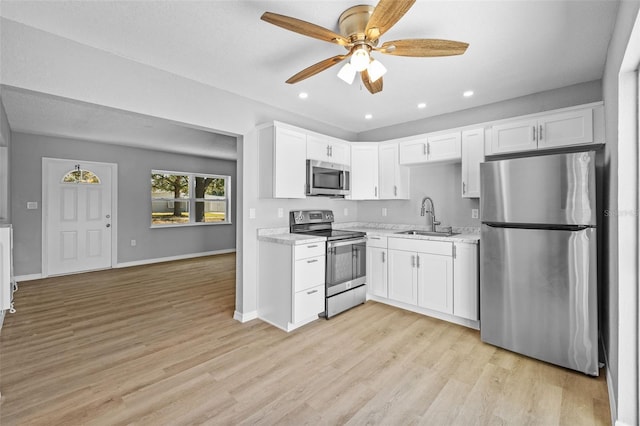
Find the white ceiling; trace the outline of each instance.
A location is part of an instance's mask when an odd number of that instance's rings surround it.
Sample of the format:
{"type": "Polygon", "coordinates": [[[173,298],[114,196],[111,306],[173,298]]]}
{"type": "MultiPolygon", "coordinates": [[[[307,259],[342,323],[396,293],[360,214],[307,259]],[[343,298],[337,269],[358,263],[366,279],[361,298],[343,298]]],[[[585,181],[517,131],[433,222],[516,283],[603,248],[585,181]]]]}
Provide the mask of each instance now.
{"type": "MultiPolygon", "coordinates": [[[[338,32],[337,19],[342,11],[362,1],[125,1],[48,1],[42,2],[2,0],[0,16],[151,66],[356,133],[601,78],[618,5],[618,0],[559,0],[441,1],[419,0],[397,24],[382,37],[382,41],[406,38],[442,38],[467,42],[471,45],[463,56],[432,58],[410,58],[376,54],[387,68],[383,92],[372,96],[357,80],[351,87],[336,77],[339,65],[295,85],[284,84],[287,78],[313,63],[344,52],[341,47],[297,34],[261,21],[260,17],[265,10],[287,15],[317,24],[338,32]],[[463,98],[464,90],[475,90],[473,98],[463,98]],[[303,101],[297,96],[302,90],[310,97],[303,101]],[[420,102],[427,102],[425,110],[415,107],[420,102]],[[373,120],[364,120],[365,113],[373,114],[373,120]]],[[[5,102],[11,125],[28,131],[29,119],[19,115],[29,113],[24,93],[9,93],[5,102]]],[[[50,98],[41,108],[53,103],[50,98]]],[[[363,1],[374,6],[375,1],[363,1]]]]}

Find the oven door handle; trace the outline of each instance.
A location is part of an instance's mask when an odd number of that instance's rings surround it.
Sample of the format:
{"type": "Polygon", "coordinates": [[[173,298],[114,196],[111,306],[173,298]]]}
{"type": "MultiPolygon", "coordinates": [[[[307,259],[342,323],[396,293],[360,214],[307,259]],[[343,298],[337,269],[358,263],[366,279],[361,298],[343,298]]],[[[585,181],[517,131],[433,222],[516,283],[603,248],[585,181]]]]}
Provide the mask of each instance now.
{"type": "Polygon", "coordinates": [[[333,242],[327,242],[327,248],[329,249],[348,245],[359,244],[366,244],[366,238],[359,238],[357,239],[341,240],[333,242]]]}

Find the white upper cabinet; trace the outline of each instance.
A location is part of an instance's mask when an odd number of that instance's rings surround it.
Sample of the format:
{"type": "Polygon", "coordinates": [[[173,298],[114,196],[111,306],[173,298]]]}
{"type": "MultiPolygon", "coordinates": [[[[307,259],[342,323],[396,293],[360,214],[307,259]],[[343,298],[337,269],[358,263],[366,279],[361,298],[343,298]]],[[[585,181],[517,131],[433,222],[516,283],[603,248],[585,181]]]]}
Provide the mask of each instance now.
{"type": "Polygon", "coordinates": [[[355,143],[351,145],[351,192],[350,199],[355,200],[370,200],[378,198],[379,181],[378,164],[379,159],[378,152],[378,144],[355,143]]]}
{"type": "Polygon", "coordinates": [[[428,161],[460,160],[461,156],[461,132],[455,132],[427,137],[427,147],[428,161]]]}
{"type": "Polygon", "coordinates": [[[350,165],[350,147],[349,143],[333,139],[325,136],[309,133],[307,136],[307,159],[309,159],[346,165],[350,165]]]}
{"type": "Polygon", "coordinates": [[[593,142],[593,112],[591,108],[584,110],[577,110],[554,114],[541,117],[538,121],[538,148],[548,148],[561,146],[585,144],[593,142]]]}
{"type": "Polygon", "coordinates": [[[462,146],[462,198],[480,198],[480,164],[484,159],[485,128],[477,128],[479,129],[466,130],[462,132],[462,138],[461,142],[462,146]]]}
{"type": "Polygon", "coordinates": [[[300,131],[277,124],[260,129],[259,134],[259,174],[260,178],[259,191],[261,197],[278,198],[305,198],[306,172],[306,134],[300,131]]]}
{"type": "Polygon", "coordinates": [[[600,139],[595,137],[596,133],[603,134],[602,106],[591,108],[576,108],[554,113],[541,115],[504,122],[493,126],[491,134],[490,154],[496,154],[527,151],[593,143],[600,139]],[[598,128],[594,128],[595,120],[598,124],[598,128]]]}
{"type": "Polygon", "coordinates": [[[406,140],[400,143],[399,156],[399,160],[400,164],[407,165],[424,163],[428,161],[427,146],[427,139],[425,135],[421,137],[413,140],[406,140]]]}
{"type": "Polygon", "coordinates": [[[379,199],[409,199],[409,171],[407,168],[400,166],[398,159],[398,152],[399,148],[397,143],[385,143],[379,145],[379,199]]]}
{"type": "Polygon", "coordinates": [[[537,149],[537,140],[536,136],[537,120],[521,120],[494,126],[492,130],[491,150],[493,154],[533,150],[537,149]]]}
{"type": "Polygon", "coordinates": [[[461,133],[458,131],[446,133],[447,134],[424,135],[419,138],[400,142],[400,164],[407,165],[421,164],[430,162],[453,161],[461,159],[461,133]]]}

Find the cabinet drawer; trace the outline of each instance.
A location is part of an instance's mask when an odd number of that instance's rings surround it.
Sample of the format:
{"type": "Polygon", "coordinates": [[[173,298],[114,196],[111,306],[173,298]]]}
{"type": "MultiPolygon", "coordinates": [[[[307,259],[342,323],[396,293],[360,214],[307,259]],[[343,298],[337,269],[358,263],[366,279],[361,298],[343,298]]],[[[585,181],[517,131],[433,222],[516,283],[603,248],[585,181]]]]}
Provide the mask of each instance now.
{"type": "Polygon", "coordinates": [[[295,246],[295,260],[303,259],[311,257],[320,256],[325,254],[325,242],[314,242],[316,243],[311,243],[300,245],[295,246]]]}
{"type": "Polygon", "coordinates": [[[295,293],[294,302],[293,319],[293,323],[297,323],[309,318],[313,317],[324,311],[325,305],[325,289],[324,284],[312,288],[301,291],[295,293]]]}
{"type": "Polygon", "coordinates": [[[321,284],[324,285],[325,281],[325,256],[319,256],[311,258],[303,259],[295,261],[294,284],[294,291],[301,291],[321,284]]]}
{"type": "Polygon", "coordinates": [[[381,248],[387,248],[388,241],[388,237],[382,236],[373,235],[369,236],[368,234],[367,239],[367,246],[381,248]]]}
{"type": "Polygon", "coordinates": [[[453,256],[453,243],[444,241],[435,241],[415,239],[395,238],[388,238],[388,248],[392,249],[433,254],[449,256],[453,256]]]}

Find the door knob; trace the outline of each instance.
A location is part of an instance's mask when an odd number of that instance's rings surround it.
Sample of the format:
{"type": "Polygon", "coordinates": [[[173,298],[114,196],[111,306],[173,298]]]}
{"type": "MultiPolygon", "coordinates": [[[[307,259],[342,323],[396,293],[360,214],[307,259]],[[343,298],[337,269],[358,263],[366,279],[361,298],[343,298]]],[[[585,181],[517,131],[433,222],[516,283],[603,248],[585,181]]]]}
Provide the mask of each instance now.
{"type": "Polygon", "coordinates": [[[106,224],[106,226],[108,229],[111,225],[110,224],[106,224]]]}

